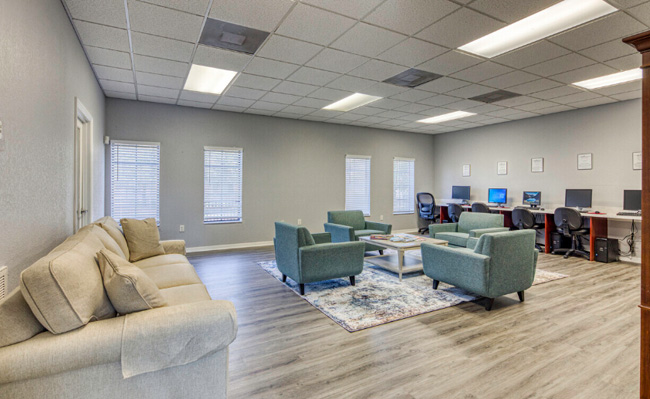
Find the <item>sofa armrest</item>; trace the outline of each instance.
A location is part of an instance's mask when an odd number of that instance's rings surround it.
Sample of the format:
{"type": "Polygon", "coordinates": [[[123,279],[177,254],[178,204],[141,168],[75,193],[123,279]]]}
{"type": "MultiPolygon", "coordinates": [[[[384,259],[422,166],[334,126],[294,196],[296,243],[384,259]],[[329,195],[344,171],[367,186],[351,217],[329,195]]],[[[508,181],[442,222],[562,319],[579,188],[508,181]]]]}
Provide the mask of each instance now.
{"type": "Polygon", "coordinates": [[[437,233],[446,232],[457,232],[457,223],[445,223],[443,224],[430,224],[429,227],[429,234],[431,238],[435,238],[435,234],[437,233]]]}
{"type": "Polygon", "coordinates": [[[354,230],[353,228],[349,226],[331,223],[325,223],[324,226],[325,231],[331,234],[331,239],[333,243],[342,242],[355,241],[354,230]]]}
{"type": "Polygon", "coordinates": [[[384,234],[390,234],[392,230],[392,224],[388,224],[384,223],[367,221],[366,224],[366,229],[374,230],[378,230],[384,232],[384,234]]]}
{"type": "Polygon", "coordinates": [[[186,245],[184,240],[164,240],[166,241],[161,241],[165,254],[177,254],[186,255],[186,245]]]}
{"type": "Polygon", "coordinates": [[[316,244],[329,243],[333,242],[332,241],[331,237],[331,233],[312,233],[312,236],[316,244]]]}
{"type": "Polygon", "coordinates": [[[470,231],[470,237],[474,237],[478,238],[482,235],[487,233],[491,233],[506,232],[510,230],[508,227],[493,227],[495,228],[491,228],[475,229],[470,231]]]}

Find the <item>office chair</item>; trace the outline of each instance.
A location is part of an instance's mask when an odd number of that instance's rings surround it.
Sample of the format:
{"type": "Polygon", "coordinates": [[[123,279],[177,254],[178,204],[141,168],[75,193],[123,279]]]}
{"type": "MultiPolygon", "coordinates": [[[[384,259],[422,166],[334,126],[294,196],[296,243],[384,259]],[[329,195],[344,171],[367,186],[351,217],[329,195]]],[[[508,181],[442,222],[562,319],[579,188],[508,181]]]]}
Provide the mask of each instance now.
{"type": "Polygon", "coordinates": [[[433,195],[429,193],[420,192],[416,194],[418,210],[419,218],[418,222],[424,221],[425,225],[423,227],[419,222],[420,226],[418,232],[421,234],[427,233],[429,229],[428,225],[434,223],[440,217],[439,213],[436,213],[436,208],[435,199],[433,195]]]}
{"type": "Polygon", "coordinates": [[[489,208],[485,203],[479,202],[474,202],[471,208],[472,212],[485,213],[491,213],[490,209],[489,208]]]}
{"type": "MultiPolygon", "coordinates": [[[[520,207],[516,207],[512,212],[511,216],[513,225],[520,230],[531,229],[536,230],[536,234],[540,229],[545,229],[545,223],[536,223],[536,217],[531,211],[526,208],[520,207]]],[[[541,251],[541,247],[536,240],[535,245],[537,249],[541,251]]]]}
{"type": "Polygon", "coordinates": [[[554,217],[554,221],[557,227],[558,232],[567,237],[571,237],[572,243],[570,249],[555,249],[551,252],[554,254],[565,252],[564,258],[567,258],[572,255],[581,256],[589,260],[589,253],[585,251],[579,238],[589,234],[589,229],[584,227],[582,217],[579,211],[573,208],[563,207],[555,209],[554,217]]]}
{"type": "Polygon", "coordinates": [[[464,210],[462,206],[454,203],[455,204],[448,204],[448,213],[449,217],[453,223],[457,223],[459,220],[461,214],[464,210]]]}

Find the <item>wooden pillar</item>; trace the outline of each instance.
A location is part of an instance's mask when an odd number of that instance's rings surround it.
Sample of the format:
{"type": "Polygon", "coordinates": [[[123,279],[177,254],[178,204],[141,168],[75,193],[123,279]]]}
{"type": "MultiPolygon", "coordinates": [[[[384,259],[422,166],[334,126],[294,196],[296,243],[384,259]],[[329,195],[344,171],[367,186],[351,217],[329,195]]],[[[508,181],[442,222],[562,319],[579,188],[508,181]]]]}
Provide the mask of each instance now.
{"type": "Polygon", "coordinates": [[[636,48],[642,55],[643,80],[642,85],[642,215],[642,251],[641,278],[641,338],[640,369],[640,399],[650,399],[650,31],[623,39],[624,42],[636,48]]]}

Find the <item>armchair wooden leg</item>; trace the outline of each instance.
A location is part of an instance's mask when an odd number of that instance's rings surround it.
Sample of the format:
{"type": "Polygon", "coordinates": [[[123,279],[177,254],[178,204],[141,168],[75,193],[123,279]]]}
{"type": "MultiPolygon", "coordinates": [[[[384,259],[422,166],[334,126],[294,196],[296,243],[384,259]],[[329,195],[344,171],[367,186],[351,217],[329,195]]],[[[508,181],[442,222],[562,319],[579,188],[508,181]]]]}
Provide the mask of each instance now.
{"type": "Polygon", "coordinates": [[[305,295],[305,285],[303,284],[299,284],[300,294],[301,295],[305,295]]]}
{"type": "Polygon", "coordinates": [[[520,291],[517,293],[519,298],[520,302],[524,302],[525,298],[524,293],[524,291],[520,291]]]}
{"type": "Polygon", "coordinates": [[[433,280],[433,289],[436,290],[437,290],[439,283],[439,281],[437,280],[433,280]]]}
{"type": "Polygon", "coordinates": [[[495,300],[495,298],[486,298],[485,309],[487,311],[491,311],[493,305],[495,300]]]}
{"type": "Polygon", "coordinates": [[[282,282],[286,283],[287,276],[283,274],[282,275],[282,282]]]}
{"type": "Polygon", "coordinates": [[[351,285],[354,286],[355,286],[355,276],[351,276],[349,277],[351,285]]]}

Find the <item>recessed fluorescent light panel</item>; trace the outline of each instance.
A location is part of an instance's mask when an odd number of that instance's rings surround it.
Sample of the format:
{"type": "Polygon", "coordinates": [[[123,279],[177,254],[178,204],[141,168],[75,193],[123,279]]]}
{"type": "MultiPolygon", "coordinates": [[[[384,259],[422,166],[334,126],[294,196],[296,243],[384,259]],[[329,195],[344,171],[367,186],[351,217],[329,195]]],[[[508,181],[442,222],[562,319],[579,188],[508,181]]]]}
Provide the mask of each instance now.
{"type": "Polygon", "coordinates": [[[194,64],[193,63],[185,85],[184,90],[194,91],[198,92],[214,94],[218,95],[222,93],[238,72],[208,67],[194,64]]]}
{"type": "Polygon", "coordinates": [[[573,85],[589,89],[594,89],[616,85],[633,81],[638,80],[643,78],[643,71],[638,67],[637,69],[630,70],[612,74],[600,77],[573,83],[573,85]]]}
{"type": "Polygon", "coordinates": [[[331,110],[340,111],[346,112],[354,109],[368,104],[378,100],[382,98],[382,97],[367,95],[359,93],[354,94],[349,96],[325,107],[323,109],[327,110],[331,110]]]}
{"type": "Polygon", "coordinates": [[[565,0],[552,6],[469,43],[458,49],[488,58],[494,57],[574,27],[617,11],[614,7],[602,0],[565,0]]]}
{"type": "Polygon", "coordinates": [[[434,117],[419,120],[416,122],[431,124],[440,123],[453,120],[467,117],[472,116],[477,114],[463,111],[457,111],[450,113],[441,115],[434,117]]]}

